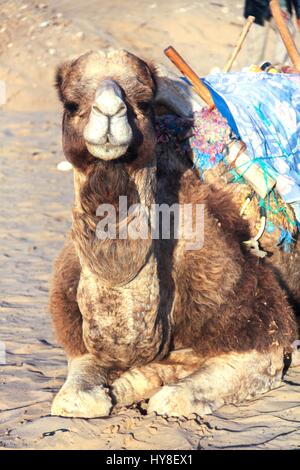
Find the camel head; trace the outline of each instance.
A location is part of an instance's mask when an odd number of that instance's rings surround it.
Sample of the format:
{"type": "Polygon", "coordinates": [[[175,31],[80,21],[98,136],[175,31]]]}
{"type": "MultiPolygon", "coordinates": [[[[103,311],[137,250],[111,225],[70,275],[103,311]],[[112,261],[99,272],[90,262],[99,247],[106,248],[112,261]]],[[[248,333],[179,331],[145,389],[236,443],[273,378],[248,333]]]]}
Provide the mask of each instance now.
{"type": "Polygon", "coordinates": [[[171,78],[163,78],[158,68],[148,64],[134,55],[124,50],[109,50],[100,51],[91,51],[84,54],[75,60],[64,63],[58,68],[56,78],[56,86],[61,100],[64,106],[63,131],[63,145],[66,158],[76,167],[83,168],[91,162],[100,161],[110,161],[122,159],[127,162],[136,161],[143,163],[152,156],[156,141],[154,125],[154,102],[159,101],[169,103],[176,110],[179,104],[184,111],[192,106],[180,102],[185,99],[175,92],[165,81],[171,78]]]}
{"type": "Polygon", "coordinates": [[[153,102],[156,91],[156,87],[154,75],[150,67],[143,61],[123,50],[109,50],[103,51],[88,52],[74,61],[65,63],[58,68],[56,82],[59,94],[64,106],[63,133],[63,144],[66,157],[76,166],[83,166],[89,162],[98,159],[108,161],[124,158],[131,160],[142,154],[142,148],[147,148],[147,154],[151,154],[151,150],[155,145],[153,102]]]}

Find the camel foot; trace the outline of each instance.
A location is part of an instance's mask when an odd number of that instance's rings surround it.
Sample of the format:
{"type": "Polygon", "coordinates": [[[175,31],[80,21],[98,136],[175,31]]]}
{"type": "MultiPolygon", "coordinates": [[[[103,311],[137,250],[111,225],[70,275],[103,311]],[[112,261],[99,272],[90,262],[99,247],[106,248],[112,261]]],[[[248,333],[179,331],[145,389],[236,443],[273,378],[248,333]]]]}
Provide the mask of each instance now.
{"type": "Polygon", "coordinates": [[[216,406],[206,402],[199,397],[195,398],[192,390],[190,390],[186,387],[182,387],[181,384],[174,384],[165,386],[150,398],[148,408],[148,414],[153,413],[153,412],[159,415],[171,417],[180,417],[182,416],[187,417],[194,413],[198,414],[200,417],[211,413],[216,406]]]}
{"type": "Polygon", "coordinates": [[[108,416],[112,407],[112,402],[105,388],[101,385],[93,387],[94,388],[84,390],[77,387],[72,384],[65,384],[56,396],[53,402],[50,414],[60,416],[69,417],[92,418],[108,416]]]}

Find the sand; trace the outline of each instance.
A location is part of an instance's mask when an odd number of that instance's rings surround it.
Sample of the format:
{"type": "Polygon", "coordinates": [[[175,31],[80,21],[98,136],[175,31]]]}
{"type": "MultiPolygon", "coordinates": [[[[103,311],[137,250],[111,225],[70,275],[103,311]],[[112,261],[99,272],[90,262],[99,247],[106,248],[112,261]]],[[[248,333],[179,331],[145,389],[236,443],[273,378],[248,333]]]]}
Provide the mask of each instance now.
{"type": "Polygon", "coordinates": [[[166,63],[161,49],[169,44],[175,45],[199,73],[205,74],[214,66],[222,66],[226,61],[242,22],[242,3],[226,0],[189,2],[180,0],[151,2],[141,1],[90,1],[88,8],[83,0],[55,0],[41,3],[17,1],[1,2],[0,51],[0,79],[6,81],[8,93],[7,104],[0,109],[0,236],[1,240],[0,265],[0,339],[6,350],[6,365],[0,365],[0,448],[17,449],[258,449],[299,448],[300,444],[300,367],[290,369],[283,386],[256,400],[237,406],[227,406],[203,419],[168,419],[144,414],[143,407],[124,408],[106,419],[70,419],[50,416],[51,401],[63,383],[66,373],[66,357],[55,341],[47,308],[48,287],[53,261],[63,243],[66,231],[70,227],[73,193],[71,172],[59,172],[56,167],[63,158],[60,142],[60,126],[61,112],[52,86],[55,66],[62,60],[91,48],[111,45],[125,47],[141,55],[166,63]]]}

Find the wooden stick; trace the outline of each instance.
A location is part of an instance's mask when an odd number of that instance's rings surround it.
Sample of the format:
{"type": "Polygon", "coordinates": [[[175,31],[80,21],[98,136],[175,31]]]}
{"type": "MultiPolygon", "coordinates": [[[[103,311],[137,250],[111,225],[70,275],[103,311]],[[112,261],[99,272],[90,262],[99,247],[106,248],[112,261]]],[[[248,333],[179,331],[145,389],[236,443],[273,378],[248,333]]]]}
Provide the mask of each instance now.
{"type": "Polygon", "coordinates": [[[172,46],[168,46],[164,51],[165,54],[189,81],[192,85],[195,92],[212,108],[215,106],[209,90],[198,76],[172,46]]]}
{"type": "Polygon", "coordinates": [[[230,71],[235,60],[238,54],[239,53],[248,33],[255,19],[255,17],[253,16],[249,16],[246,21],[244,25],[237,43],[236,44],[234,49],[226,65],[225,66],[223,71],[226,73],[230,71]]]}
{"type": "Polygon", "coordinates": [[[296,69],[300,72],[300,56],[294,41],[283,16],[281,11],[279,1],[277,0],[271,0],[270,4],[271,12],[284,44],[286,48],[288,55],[296,69]]]}

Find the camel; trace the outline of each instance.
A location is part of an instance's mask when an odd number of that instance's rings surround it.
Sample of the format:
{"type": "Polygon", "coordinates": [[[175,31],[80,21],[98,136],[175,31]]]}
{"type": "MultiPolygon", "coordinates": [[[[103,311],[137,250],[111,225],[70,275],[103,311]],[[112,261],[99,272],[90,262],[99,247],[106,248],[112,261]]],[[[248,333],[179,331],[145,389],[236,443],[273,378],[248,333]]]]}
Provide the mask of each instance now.
{"type": "MultiPolygon", "coordinates": [[[[109,415],[113,408],[148,399],[148,412],[168,416],[188,416],[195,413],[201,416],[212,412],[224,404],[237,403],[252,398],[280,385],[297,336],[297,329],[293,311],[274,273],[265,261],[253,256],[242,243],[250,237],[249,223],[239,215],[239,209],[228,192],[211,184],[202,183],[189,160],[170,154],[157,158],[154,121],[156,101],[168,101],[166,83],[156,67],[123,50],[91,51],[61,65],[57,70],[56,87],[64,107],[63,122],[63,151],[74,170],[74,202],[71,232],[55,264],[50,295],[50,309],[57,338],[65,350],[68,360],[68,375],[66,381],[54,399],[51,411],[53,415],[89,418],[109,415]],[[116,230],[116,237],[98,237],[99,226],[106,218],[98,207],[113,208],[120,216],[120,197],[126,197],[128,206],[142,205],[148,226],[152,204],[201,206],[203,210],[203,243],[199,246],[171,231],[170,237],[120,237],[124,224],[133,220],[133,214],[128,212],[111,224],[116,230]]],[[[168,99],[175,112],[183,96],[168,99]]],[[[197,217],[192,210],[192,223],[197,217]]]]}

